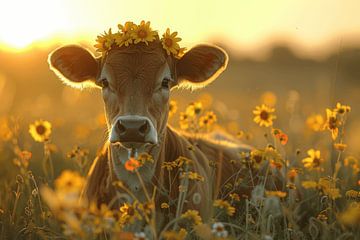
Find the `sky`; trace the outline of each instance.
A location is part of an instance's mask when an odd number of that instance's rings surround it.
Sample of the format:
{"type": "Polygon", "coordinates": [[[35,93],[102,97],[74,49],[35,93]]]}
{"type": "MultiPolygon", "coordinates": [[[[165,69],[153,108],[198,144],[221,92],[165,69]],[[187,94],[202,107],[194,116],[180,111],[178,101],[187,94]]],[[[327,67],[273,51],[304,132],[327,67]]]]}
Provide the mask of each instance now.
{"type": "Polygon", "coordinates": [[[142,20],[151,20],[152,27],[161,33],[168,27],[173,31],[178,31],[183,40],[183,45],[189,47],[199,42],[214,41],[223,42],[235,52],[257,54],[275,42],[281,42],[290,43],[300,54],[319,55],[343,44],[360,42],[360,0],[183,0],[179,1],[169,0],[140,0],[134,1],[112,0],[103,1],[83,0],[0,0],[2,10],[0,16],[0,47],[15,50],[23,50],[36,43],[44,46],[55,41],[62,43],[85,41],[93,42],[98,34],[109,28],[117,29],[117,24],[132,21],[138,23],[142,20]]]}

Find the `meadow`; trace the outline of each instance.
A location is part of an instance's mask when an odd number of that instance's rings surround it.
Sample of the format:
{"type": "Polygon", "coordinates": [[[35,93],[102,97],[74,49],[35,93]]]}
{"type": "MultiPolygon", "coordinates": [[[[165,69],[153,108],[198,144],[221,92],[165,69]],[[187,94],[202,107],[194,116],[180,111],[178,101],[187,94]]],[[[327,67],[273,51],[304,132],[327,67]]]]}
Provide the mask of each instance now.
{"type": "MultiPolygon", "coordinates": [[[[242,160],[232,162],[239,170],[239,176],[228,180],[213,200],[213,215],[210,222],[203,222],[197,211],[180,212],[178,218],[172,216],[163,229],[157,229],[156,212],[166,212],[169,207],[169,202],[161,203],[161,209],[155,209],[151,198],[146,202],[133,202],[116,209],[106,205],[98,206],[91,203],[78,201],[89,166],[107,138],[105,119],[99,92],[92,90],[78,91],[62,85],[48,69],[46,59],[49,49],[37,49],[19,54],[0,52],[0,164],[0,239],[267,239],[360,239],[360,160],[359,90],[358,49],[346,49],[340,54],[336,53],[323,60],[304,59],[294,55],[287,47],[275,47],[266,60],[261,61],[245,58],[231,57],[229,68],[219,79],[206,89],[191,93],[184,90],[173,93],[169,124],[183,131],[207,134],[220,131],[231,142],[241,142],[254,147],[250,153],[239,153],[242,160]],[[131,231],[139,221],[145,222],[145,227],[140,231],[131,231]],[[250,192],[237,191],[244,188],[251,188],[250,192]]],[[[190,181],[202,181],[202,176],[187,174],[183,164],[191,164],[191,159],[179,159],[171,165],[163,167],[168,171],[178,171],[187,176],[190,181]]],[[[141,154],[129,168],[135,174],[143,161],[152,161],[141,154]]],[[[120,181],[114,183],[120,191],[132,195],[120,181]]]]}

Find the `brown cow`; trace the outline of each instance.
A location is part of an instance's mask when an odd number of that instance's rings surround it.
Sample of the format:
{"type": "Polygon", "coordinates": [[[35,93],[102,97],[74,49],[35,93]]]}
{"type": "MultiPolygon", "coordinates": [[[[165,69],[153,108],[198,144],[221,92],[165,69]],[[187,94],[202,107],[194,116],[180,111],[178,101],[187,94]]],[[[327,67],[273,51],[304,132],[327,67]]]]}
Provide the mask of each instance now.
{"type": "MultiPolygon", "coordinates": [[[[210,45],[199,45],[192,48],[179,60],[166,54],[158,39],[148,44],[134,44],[127,47],[120,47],[110,50],[105,58],[96,58],[88,51],[81,47],[73,45],[61,47],[50,54],[49,61],[51,67],[62,79],[65,83],[77,87],[82,87],[92,85],[101,88],[105,109],[109,134],[109,141],[105,146],[102,154],[96,158],[89,172],[85,193],[90,200],[108,203],[115,197],[116,191],[112,182],[120,179],[134,194],[140,201],[145,201],[146,197],[140,181],[137,174],[128,171],[123,167],[130,155],[137,153],[129,149],[135,149],[138,153],[145,152],[151,155],[155,161],[140,168],[139,172],[149,195],[152,194],[155,186],[157,190],[156,199],[157,204],[163,201],[169,201],[166,196],[170,195],[172,200],[178,198],[180,181],[176,175],[170,176],[176,180],[170,193],[162,191],[163,187],[169,185],[168,172],[161,167],[163,163],[173,161],[182,156],[193,160],[192,170],[204,177],[204,181],[190,182],[187,200],[184,209],[197,209],[205,220],[211,215],[210,204],[216,193],[215,186],[219,187],[235,171],[228,161],[239,158],[238,153],[249,149],[245,146],[237,145],[232,146],[202,137],[198,137],[182,134],[167,125],[170,90],[179,87],[185,87],[193,89],[205,86],[214,80],[227,67],[228,57],[224,50],[218,47],[210,45]],[[218,174],[209,165],[210,161],[217,163],[218,174]],[[197,200],[193,201],[193,194],[197,195],[197,200]]],[[[169,207],[176,210],[176,205],[169,207]]]]}

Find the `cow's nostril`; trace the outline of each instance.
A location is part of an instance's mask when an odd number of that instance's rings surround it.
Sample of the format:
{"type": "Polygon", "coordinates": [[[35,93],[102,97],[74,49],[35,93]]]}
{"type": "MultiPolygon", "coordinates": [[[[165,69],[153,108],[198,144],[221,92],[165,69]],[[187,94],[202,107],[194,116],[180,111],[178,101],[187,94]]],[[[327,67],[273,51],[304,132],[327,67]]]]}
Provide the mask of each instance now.
{"type": "Polygon", "coordinates": [[[139,129],[139,133],[142,135],[146,135],[149,129],[149,125],[148,121],[144,121],[144,122],[139,129]]]}
{"type": "Polygon", "coordinates": [[[118,121],[117,125],[118,133],[121,135],[125,133],[126,132],[126,128],[122,123],[121,121],[118,121]]]}

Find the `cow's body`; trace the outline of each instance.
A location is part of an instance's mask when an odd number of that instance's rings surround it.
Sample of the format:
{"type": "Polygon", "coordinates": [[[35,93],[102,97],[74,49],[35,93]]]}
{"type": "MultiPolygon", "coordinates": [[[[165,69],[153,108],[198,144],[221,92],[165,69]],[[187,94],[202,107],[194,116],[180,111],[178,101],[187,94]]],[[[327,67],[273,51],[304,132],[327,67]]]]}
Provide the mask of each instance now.
{"type": "MultiPolygon", "coordinates": [[[[190,183],[189,188],[188,202],[185,208],[199,210],[202,216],[206,219],[211,212],[210,203],[217,196],[219,189],[232,175],[238,171],[230,161],[240,159],[239,152],[246,152],[250,150],[249,146],[211,139],[201,136],[196,136],[188,134],[182,134],[168,126],[167,129],[164,143],[161,147],[159,158],[154,161],[156,170],[152,182],[153,186],[168,186],[168,171],[161,167],[162,163],[174,161],[180,157],[185,157],[193,161],[193,170],[205,178],[203,182],[198,181],[190,183]],[[200,194],[200,202],[193,201],[193,193],[200,194]]],[[[84,194],[89,199],[98,203],[110,203],[115,196],[116,189],[112,183],[117,180],[112,170],[111,160],[109,160],[108,147],[105,146],[103,153],[96,158],[89,172],[88,179],[84,194]]],[[[175,179],[171,193],[171,199],[177,199],[179,194],[180,178],[173,173],[171,179],[175,179]]],[[[163,202],[168,202],[165,197],[158,193],[155,202],[159,204],[163,202]]],[[[154,189],[147,189],[150,193],[154,189]]]]}

